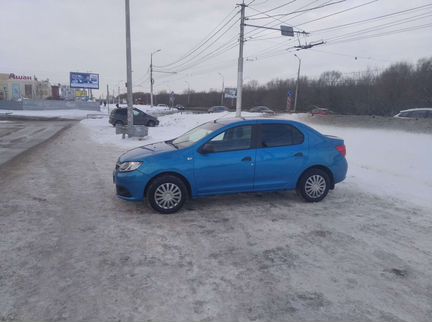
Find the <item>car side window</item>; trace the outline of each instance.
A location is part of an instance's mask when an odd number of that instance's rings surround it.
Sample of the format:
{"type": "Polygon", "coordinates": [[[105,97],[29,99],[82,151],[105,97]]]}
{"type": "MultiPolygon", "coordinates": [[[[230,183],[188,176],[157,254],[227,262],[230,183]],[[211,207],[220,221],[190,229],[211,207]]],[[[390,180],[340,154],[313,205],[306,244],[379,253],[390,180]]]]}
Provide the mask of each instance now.
{"type": "Polygon", "coordinates": [[[141,111],[136,109],[133,109],[133,115],[135,116],[139,116],[144,114],[145,113],[141,111]]]}
{"type": "Polygon", "coordinates": [[[252,126],[241,126],[232,128],[225,131],[215,137],[206,144],[211,148],[212,152],[221,152],[250,149],[252,146],[252,126]]]}
{"type": "Polygon", "coordinates": [[[298,129],[293,126],[286,124],[265,124],[261,126],[261,131],[260,142],[258,142],[258,147],[273,147],[288,146],[302,144],[304,141],[304,136],[298,129]]]}

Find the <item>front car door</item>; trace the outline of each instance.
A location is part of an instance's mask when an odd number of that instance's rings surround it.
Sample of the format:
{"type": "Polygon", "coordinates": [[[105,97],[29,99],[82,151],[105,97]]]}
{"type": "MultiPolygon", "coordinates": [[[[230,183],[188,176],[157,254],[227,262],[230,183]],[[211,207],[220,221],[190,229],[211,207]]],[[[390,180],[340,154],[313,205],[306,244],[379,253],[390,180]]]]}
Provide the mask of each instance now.
{"type": "Polygon", "coordinates": [[[133,109],[133,121],[135,125],[146,125],[146,114],[143,112],[137,109],[133,109]]]}
{"type": "Polygon", "coordinates": [[[195,154],[195,179],[197,195],[206,195],[252,191],[256,150],[254,146],[253,133],[254,125],[244,125],[231,128],[224,131],[210,140],[205,144],[209,152],[203,153],[198,150],[195,154]]]}
{"type": "Polygon", "coordinates": [[[307,137],[298,129],[292,125],[284,123],[266,123],[257,125],[258,129],[256,161],[254,187],[254,191],[264,191],[295,188],[299,172],[305,164],[307,159],[308,150],[307,137]]]}

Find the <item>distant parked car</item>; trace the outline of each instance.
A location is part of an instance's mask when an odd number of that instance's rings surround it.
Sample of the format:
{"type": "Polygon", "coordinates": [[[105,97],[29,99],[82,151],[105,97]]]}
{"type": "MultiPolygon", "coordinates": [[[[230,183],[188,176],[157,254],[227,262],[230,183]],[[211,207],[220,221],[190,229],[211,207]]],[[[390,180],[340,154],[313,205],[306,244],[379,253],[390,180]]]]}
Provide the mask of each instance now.
{"type": "MultiPolygon", "coordinates": [[[[158,125],[159,123],[158,119],[134,107],[133,112],[134,125],[144,125],[149,127],[153,127],[158,125]]],[[[127,108],[114,108],[111,112],[109,119],[109,123],[114,126],[119,125],[127,125],[127,108]]]]}
{"type": "Polygon", "coordinates": [[[249,112],[258,113],[263,113],[274,114],[275,112],[267,107],[268,106],[255,106],[249,110],[249,112]]]}
{"type": "Polygon", "coordinates": [[[161,107],[168,108],[170,107],[166,104],[157,104],[157,107],[161,107]]]}
{"type": "Polygon", "coordinates": [[[315,108],[310,112],[312,116],[317,115],[321,116],[330,115],[334,114],[334,112],[326,108],[322,108],[316,107],[318,108],[315,108]]]}
{"type": "Polygon", "coordinates": [[[213,106],[208,109],[208,113],[213,113],[226,112],[230,110],[227,107],[223,106],[213,106]]]}
{"type": "Polygon", "coordinates": [[[161,213],[172,213],[178,211],[187,199],[207,196],[247,192],[259,192],[289,190],[296,190],[303,199],[309,202],[320,202],[335,185],[345,179],[348,165],[345,158],[346,150],[343,139],[322,134],[304,124],[295,121],[272,119],[241,119],[237,118],[227,119],[222,118],[201,125],[174,139],[138,147],[119,156],[113,172],[113,179],[119,198],[134,201],[146,199],[152,208],[161,213]]]}
{"type": "Polygon", "coordinates": [[[178,104],[174,107],[177,108],[179,110],[185,110],[185,108],[183,105],[179,104],[178,104]]]}
{"type": "Polygon", "coordinates": [[[410,119],[416,119],[431,118],[432,120],[432,108],[415,108],[413,109],[409,109],[401,111],[398,114],[394,116],[395,118],[410,119]]]}

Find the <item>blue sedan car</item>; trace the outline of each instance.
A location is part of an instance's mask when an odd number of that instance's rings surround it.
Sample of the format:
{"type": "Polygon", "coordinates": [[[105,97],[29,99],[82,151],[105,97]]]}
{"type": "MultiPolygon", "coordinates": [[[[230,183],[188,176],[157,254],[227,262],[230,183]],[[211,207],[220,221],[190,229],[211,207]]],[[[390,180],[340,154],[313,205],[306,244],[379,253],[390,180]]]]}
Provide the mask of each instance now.
{"type": "Polygon", "coordinates": [[[299,195],[308,202],[317,202],[322,200],[335,185],[345,179],[347,171],[344,140],[336,137],[323,135],[305,124],[293,121],[273,119],[236,119],[221,119],[206,123],[195,128],[175,139],[147,145],[130,150],[119,157],[113,175],[117,195],[121,198],[134,201],[146,199],[152,208],[161,213],[172,213],[178,211],[187,199],[207,196],[245,192],[260,192],[296,189],[299,195]]]}

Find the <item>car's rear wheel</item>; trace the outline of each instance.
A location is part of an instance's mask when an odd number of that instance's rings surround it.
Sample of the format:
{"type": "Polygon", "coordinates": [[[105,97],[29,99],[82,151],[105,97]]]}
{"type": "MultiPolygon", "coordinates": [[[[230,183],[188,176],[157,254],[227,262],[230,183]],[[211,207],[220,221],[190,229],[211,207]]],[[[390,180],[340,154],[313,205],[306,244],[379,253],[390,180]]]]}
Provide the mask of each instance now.
{"type": "Polygon", "coordinates": [[[318,202],[324,199],[328,193],[330,186],[330,180],[328,174],[324,171],[320,169],[316,168],[307,171],[303,174],[298,184],[297,191],[302,198],[308,202],[318,202]]]}
{"type": "Polygon", "coordinates": [[[171,175],[164,175],[159,177],[152,181],[147,191],[146,197],[149,204],[152,208],[160,213],[167,214],[173,213],[180,210],[187,198],[187,188],[183,181],[179,178],[175,176],[171,175]]]}

